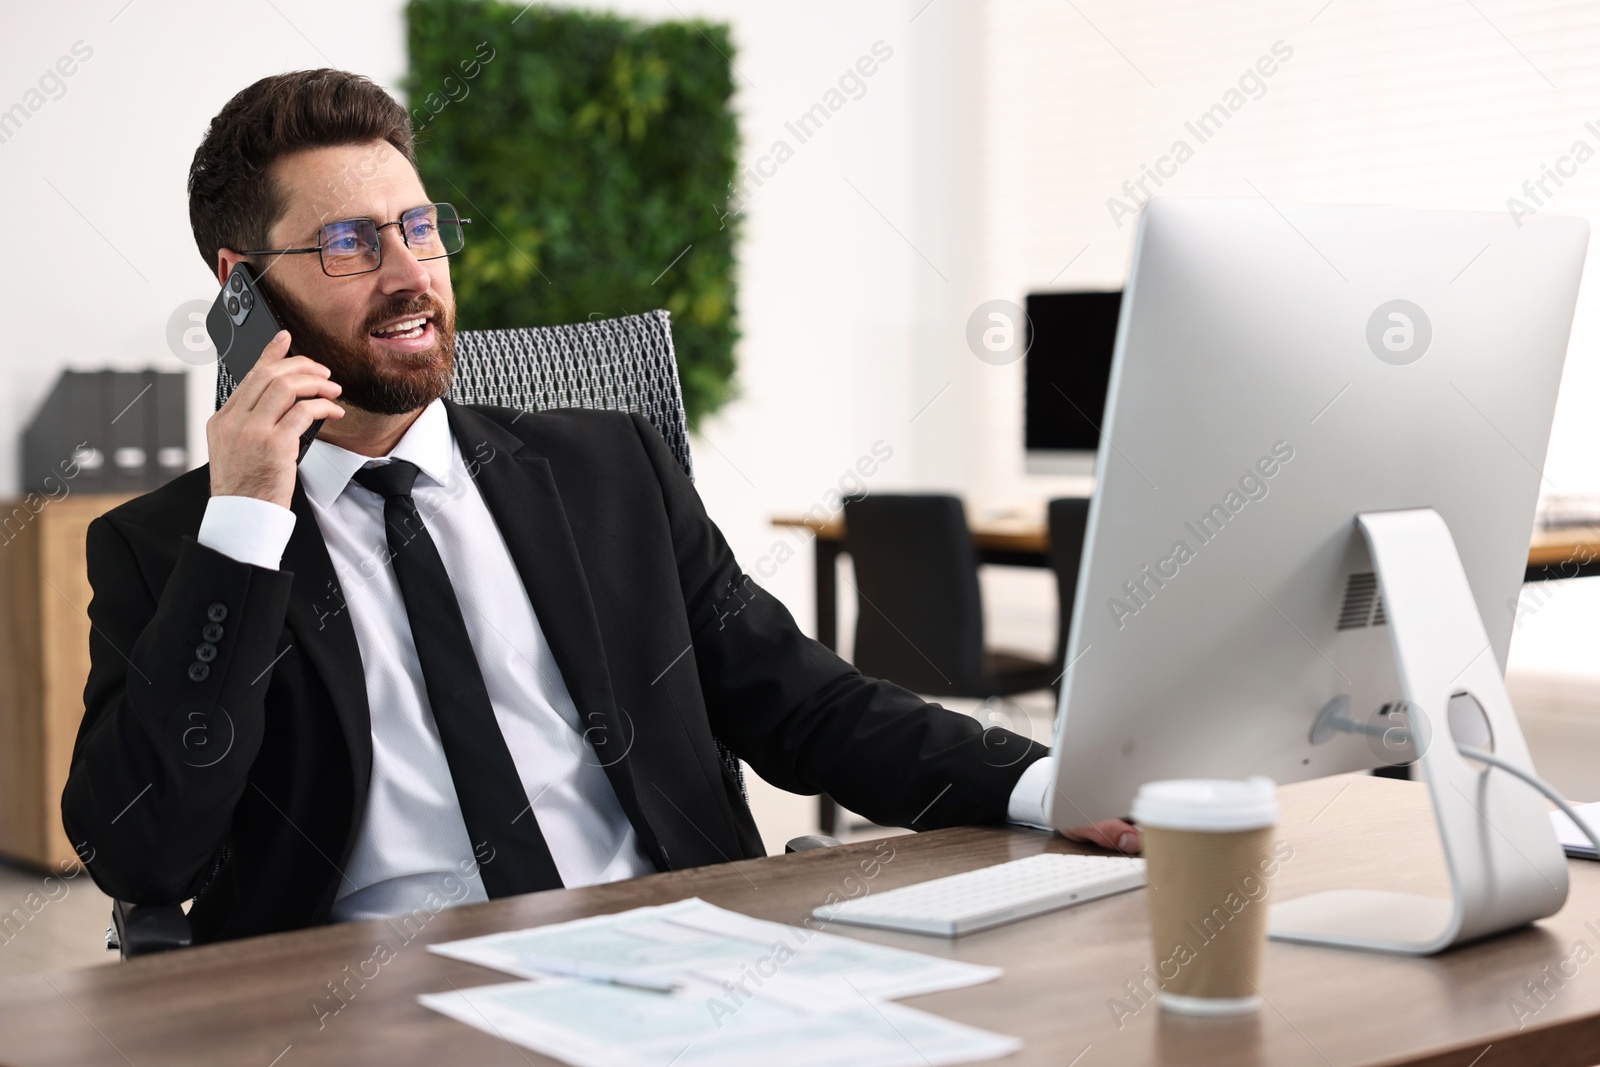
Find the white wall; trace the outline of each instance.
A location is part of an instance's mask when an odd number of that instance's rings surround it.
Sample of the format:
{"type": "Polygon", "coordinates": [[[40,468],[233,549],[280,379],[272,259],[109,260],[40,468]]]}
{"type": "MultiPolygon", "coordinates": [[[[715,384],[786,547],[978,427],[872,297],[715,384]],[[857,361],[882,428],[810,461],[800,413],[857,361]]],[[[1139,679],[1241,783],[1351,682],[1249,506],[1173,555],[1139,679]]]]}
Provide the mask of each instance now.
{"type": "MultiPolygon", "coordinates": [[[[167,345],[167,320],[182,303],[214,297],[215,281],[195,247],[189,228],[185,184],[188,167],[207,123],[234,92],[270,72],[332,64],[360,71],[395,89],[405,68],[399,0],[373,0],[351,5],[275,0],[276,5],[248,5],[245,19],[224,18],[224,5],[101,0],[90,3],[8,6],[0,39],[0,110],[37,101],[26,94],[76,42],[92,53],[64,83],[65,92],[44,102],[0,147],[0,183],[15,251],[0,258],[0,303],[7,335],[2,355],[7,384],[0,396],[0,495],[17,492],[19,435],[63,367],[190,369],[167,345]]],[[[204,459],[204,420],[211,408],[214,370],[191,369],[190,434],[197,464],[204,459]]]]}
{"type": "MultiPolygon", "coordinates": [[[[1045,0],[986,5],[985,92],[990,101],[981,156],[988,162],[988,194],[977,207],[990,240],[981,270],[988,286],[1004,294],[1046,284],[1073,253],[1088,246],[1056,286],[1121,284],[1131,244],[1134,222],[1114,223],[1106,203],[1111,196],[1129,200],[1121,186],[1183,137],[1197,150],[1159,190],[1164,194],[1269,198],[1278,202],[1371,203],[1498,212],[1514,232],[1506,201],[1583,136],[1598,150],[1600,138],[1583,127],[1600,116],[1597,99],[1600,4],[1563,0],[1397,3],[1345,0],[1288,5],[1272,0],[1174,0],[1158,5],[1079,4],[1078,10],[1045,0]],[[1275,43],[1292,54],[1214,138],[1201,145],[1183,126],[1220,98],[1275,43]]],[[[1600,398],[1600,242],[1593,242],[1546,475],[1559,491],[1600,491],[1600,423],[1591,416],[1600,398]]],[[[1559,189],[1543,210],[1600,219],[1600,162],[1591,162],[1559,189]]],[[[985,407],[998,442],[1015,442],[1015,402],[985,407]]]]}
{"type": "MultiPolygon", "coordinates": [[[[1515,231],[1506,203],[1582,138],[1599,150],[1599,80],[1600,4],[1557,0],[1432,0],[1401,5],[1381,0],[1180,0],[1136,5],[1099,1],[1008,0],[984,5],[980,94],[987,103],[974,155],[985,161],[982,196],[971,201],[984,246],[973,265],[977,292],[1014,299],[1032,288],[1115,287],[1123,282],[1135,227],[1132,219],[1114,220],[1107,199],[1131,200],[1122,188],[1183,138],[1196,151],[1159,190],[1164,194],[1270,198],[1276,202],[1372,203],[1499,212],[1515,231]],[[1292,52],[1218,133],[1202,144],[1183,126],[1220,99],[1275,44],[1292,52]]],[[[1600,492],[1600,243],[1592,241],[1545,473],[1547,492],[1600,492]]],[[[1511,651],[1512,672],[1600,675],[1600,581],[1529,587],[1511,651]]],[[[1020,474],[1021,366],[991,368],[991,389],[965,409],[983,458],[967,487],[1001,495],[1027,492],[1039,483],[1020,474]]],[[[1576,170],[1541,209],[1600,221],[1599,158],[1576,170]]]]}

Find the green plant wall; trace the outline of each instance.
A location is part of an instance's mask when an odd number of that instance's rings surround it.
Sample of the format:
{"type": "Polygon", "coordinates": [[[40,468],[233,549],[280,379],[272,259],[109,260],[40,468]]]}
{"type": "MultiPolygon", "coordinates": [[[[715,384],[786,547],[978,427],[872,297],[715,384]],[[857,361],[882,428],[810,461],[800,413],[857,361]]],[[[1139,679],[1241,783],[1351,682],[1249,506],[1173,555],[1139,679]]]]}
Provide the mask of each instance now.
{"type": "Polygon", "coordinates": [[[410,67],[406,85],[422,178],[432,197],[452,202],[473,220],[465,250],[451,266],[461,329],[558,324],[666,308],[670,313],[686,408],[692,426],[731,396],[737,333],[733,252],[737,219],[728,209],[739,144],[732,99],[732,47],[726,26],[694,21],[647,24],[603,14],[476,0],[411,0],[407,8],[410,67]]]}

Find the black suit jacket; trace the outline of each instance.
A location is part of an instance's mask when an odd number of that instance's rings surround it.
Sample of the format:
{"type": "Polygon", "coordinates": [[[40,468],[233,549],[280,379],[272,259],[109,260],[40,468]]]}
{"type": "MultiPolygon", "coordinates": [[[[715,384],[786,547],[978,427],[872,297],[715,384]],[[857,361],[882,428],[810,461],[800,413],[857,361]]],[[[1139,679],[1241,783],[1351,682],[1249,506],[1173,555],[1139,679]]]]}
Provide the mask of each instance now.
{"type": "MultiPolygon", "coordinates": [[[[801,633],[784,607],[745,576],[667,446],[646,420],[627,414],[573,410],[533,414],[446,402],[450,427],[502,535],[597,754],[647,854],[661,871],[765,855],[754,821],[712,742],[717,736],[767,781],[799,793],[825,792],[879,823],[920,828],[1002,821],[1013,785],[1044,749],[1016,735],[999,735],[892,685],[869,679],[801,633]]],[[[209,470],[203,467],[105,514],[87,532],[92,665],[63,805],[64,825],[98,885],[111,896],[136,903],[172,903],[200,893],[189,915],[199,941],[293,929],[325,921],[362,821],[372,759],[371,726],[358,644],[317,521],[299,484],[291,505],[298,519],[278,572],[251,566],[202,546],[195,539],[209,496],[209,470]],[[200,648],[212,624],[214,657],[200,648]]]]}

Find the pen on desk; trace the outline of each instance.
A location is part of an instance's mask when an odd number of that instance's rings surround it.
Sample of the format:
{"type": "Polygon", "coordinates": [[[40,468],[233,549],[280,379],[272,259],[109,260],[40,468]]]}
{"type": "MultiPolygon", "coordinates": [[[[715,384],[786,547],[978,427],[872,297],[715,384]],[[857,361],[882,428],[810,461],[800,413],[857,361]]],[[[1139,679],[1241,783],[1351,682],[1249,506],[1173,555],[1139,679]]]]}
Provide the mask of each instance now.
{"type": "Polygon", "coordinates": [[[661,978],[641,973],[593,967],[560,960],[523,961],[533,970],[542,975],[566,977],[587,981],[666,994],[676,992],[681,984],[669,978],[661,978]]]}

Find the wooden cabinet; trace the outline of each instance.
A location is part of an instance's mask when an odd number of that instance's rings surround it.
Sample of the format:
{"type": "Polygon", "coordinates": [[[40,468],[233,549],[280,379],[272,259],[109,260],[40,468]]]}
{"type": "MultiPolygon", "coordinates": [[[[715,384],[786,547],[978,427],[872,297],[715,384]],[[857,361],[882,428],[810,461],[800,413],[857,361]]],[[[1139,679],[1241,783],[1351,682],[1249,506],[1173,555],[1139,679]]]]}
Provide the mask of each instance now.
{"type": "Polygon", "coordinates": [[[92,595],[86,572],[85,542],[87,526],[96,517],[131,497],[126,494],[74,494],[40,504],[42,497],[0,501],[0,852],[9,858],[42,867],[75,863],[75,853],[61,825],[60,804],[75,738],[83,712],[83,691],[88,676],[90,623],[86,612],[92,595]]]}

